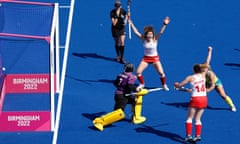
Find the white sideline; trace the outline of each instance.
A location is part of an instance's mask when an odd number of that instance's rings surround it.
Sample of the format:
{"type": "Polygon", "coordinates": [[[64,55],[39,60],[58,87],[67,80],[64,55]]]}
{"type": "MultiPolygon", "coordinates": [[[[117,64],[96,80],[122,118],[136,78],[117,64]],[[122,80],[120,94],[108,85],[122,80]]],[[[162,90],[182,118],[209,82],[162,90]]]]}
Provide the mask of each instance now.
{"type": "Polygon", "coordinates": [[[53,131],[53,135],[52,144],[57,144],[58,135],[60,120],[61,114],[62,102],[63,96],[64,86],[66,71],[68,56],[69,46],[71,33],[72,21],[74,8],[75,0],[71,0],[70,10],[69,13],[68,24],[66,38],[65,48],[63,62],[62,71],[60,87],[59,95],[58,100],[56,114],[56,119],[55,126],[53,131]]]}

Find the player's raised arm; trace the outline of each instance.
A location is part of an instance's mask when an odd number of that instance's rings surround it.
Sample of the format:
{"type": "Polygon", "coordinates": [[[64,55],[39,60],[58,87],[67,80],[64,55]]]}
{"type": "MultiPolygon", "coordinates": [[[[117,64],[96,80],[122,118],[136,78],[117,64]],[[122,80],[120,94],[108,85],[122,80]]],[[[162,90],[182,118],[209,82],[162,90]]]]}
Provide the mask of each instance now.
{"type": "Polygon", "coordinates": [[[165,31],[166,27],[170,22],[170,18],[168,16],[164,19],[163,24],[163,25],[158,33],[155,37],[157,38],[155,39],[159,39],[160,37],[163,33],[165,31]]]}
{"type": "Polygon", "coordinates": [[[128,21],[134,33],[138,38],[142,39],[142,35],[135,26],[130,18],[130,16],[128,20],[128,21]]]}
{"type": "Polygon", "coordinates": [[[212,54],[212,49],[213,49],[210,45],[208,48],[208,54],[206,59],[205,64],[210,65],[211,58],[212,54]]]}

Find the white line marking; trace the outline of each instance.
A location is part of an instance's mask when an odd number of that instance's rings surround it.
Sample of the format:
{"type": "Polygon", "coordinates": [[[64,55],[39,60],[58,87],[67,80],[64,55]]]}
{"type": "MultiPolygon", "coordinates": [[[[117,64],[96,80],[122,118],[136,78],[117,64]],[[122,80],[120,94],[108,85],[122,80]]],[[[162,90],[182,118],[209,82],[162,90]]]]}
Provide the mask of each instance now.
{"type": "Polygon", "coordinates": [[[75,0],[71,0],[70,12],[69,13],[68,26],[66,38],[65,48],[64,55],[62,71],[61,79],[60,90],[58,99],[56,115],[56,121],[53,135],[52,144],[57,144],[58,135],[60,120],[62,104],[63,94],[64,85],[66,72],[67,62],[68,58],[68,54],[70,39],[71,33],[72,21],[74,8],[75,0]]]}

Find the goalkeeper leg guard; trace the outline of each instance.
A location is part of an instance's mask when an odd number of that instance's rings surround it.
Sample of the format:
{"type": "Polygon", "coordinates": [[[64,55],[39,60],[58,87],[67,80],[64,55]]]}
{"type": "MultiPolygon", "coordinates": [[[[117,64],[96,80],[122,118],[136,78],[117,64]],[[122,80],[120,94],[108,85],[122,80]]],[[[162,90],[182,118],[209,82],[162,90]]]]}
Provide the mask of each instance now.
{"type": "MultiPolygon", "coordinates": [[[[136,94],[137,98],[139,96],[143,96],[147,94],[148,94],[148,90],[144,88],[142,89],[138,92],[136,94]]],[[[142,102],[141,101],[141,103],[142,103],[142,102]]]]}
{"type": "Polygon", "coordinates": [[[104,127],[105,126],[109,125],[120,120],[122,120],[125,116],[125,115],[122,109],[118,109],[114,111],[102,116],[97,118],[93,120],[93,123],[96,128],[101,131],[103,131],[104,127]]]}
{"type": "Polygon", "coordinates": [[[136,103],[133,109],[133,111],[134,111],[132,120],[134,124],[140,124],[146,121],[146,118],[142,116],[141,117],[142,109],[142,96],[137,96],[136,101],[136,103]]]}

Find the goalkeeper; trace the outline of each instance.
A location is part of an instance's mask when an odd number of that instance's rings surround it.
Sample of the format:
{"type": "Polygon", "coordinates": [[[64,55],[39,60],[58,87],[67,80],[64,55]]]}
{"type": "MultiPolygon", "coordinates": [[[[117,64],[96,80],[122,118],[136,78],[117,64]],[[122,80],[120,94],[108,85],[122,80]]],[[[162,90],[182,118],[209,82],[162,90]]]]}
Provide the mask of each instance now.
{"type": "Polygon", "coordinates": [[[135,84],[136,80],[136,76],[133,73],[134,69],[134,65],[130,63],[126,63],[124,67],[124,71],[118,75],[115,81],[114,80],[114,84],[116,88],[114,99],[115,99],[114,111],[94,119],[93,122],[94,125],[98,130],[103,131],[104,127],[117,121],[121,120],[125,118],[124,109],[127,104],[131,104],[132,106],[133,113],[132,118],[132,122],[135,124],[139,124],[145,122],[146,118],[142,116],[141,117],[142,105],[142,95],[137,95],[134,97],[130,96],[126,96],[126,94],[128,94],[132,92],[137,92],[141,90],[137,88],[135,84]]]}

